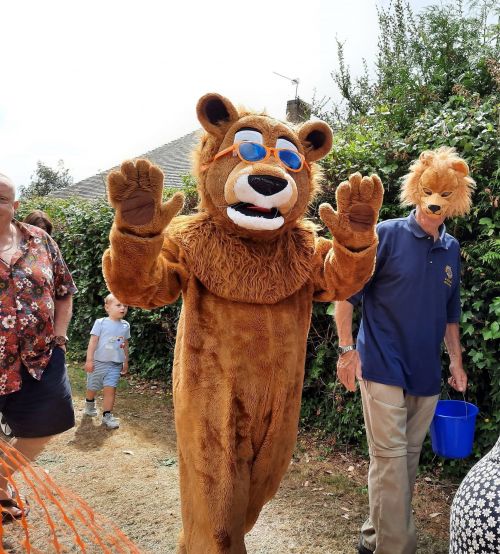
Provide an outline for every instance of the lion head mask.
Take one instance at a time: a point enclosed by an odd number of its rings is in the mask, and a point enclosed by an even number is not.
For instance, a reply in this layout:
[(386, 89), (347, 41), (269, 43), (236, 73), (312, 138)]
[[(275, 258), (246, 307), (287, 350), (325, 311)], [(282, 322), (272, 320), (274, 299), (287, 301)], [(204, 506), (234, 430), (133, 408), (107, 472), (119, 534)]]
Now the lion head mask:
[(471, 207), (471, 195), (475, 185), (474, 181), (469, 175), (469, 169), (467, 163), (459, 157), (453, 148), (442, 147), (434, 151), (425, 151), (420, 154), (419, 159), (412, 164), (409, 172), (404, 179), (401, 192), (401, 200), (403, 205), (418, 205), (427, 216), (436, 218), (462, 216), (468, 213)]

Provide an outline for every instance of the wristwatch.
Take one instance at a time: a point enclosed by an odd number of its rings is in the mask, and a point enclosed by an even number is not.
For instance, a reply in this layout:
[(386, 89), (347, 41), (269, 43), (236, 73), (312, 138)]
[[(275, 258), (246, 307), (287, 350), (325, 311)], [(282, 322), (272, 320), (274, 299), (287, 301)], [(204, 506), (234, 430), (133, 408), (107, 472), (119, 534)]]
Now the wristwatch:
[(340, 356), (350, 351), (356, 350), (356, 345), (354, 344), (350, 344), (352, 345), (343, 346), (339, 346), (337, 351), (339, 356)]
[(66, 336), (59, 335), (54, 337), (54, 344), (57, 346), (64, 346), (66, 345), (68, 341), (68, 337)]

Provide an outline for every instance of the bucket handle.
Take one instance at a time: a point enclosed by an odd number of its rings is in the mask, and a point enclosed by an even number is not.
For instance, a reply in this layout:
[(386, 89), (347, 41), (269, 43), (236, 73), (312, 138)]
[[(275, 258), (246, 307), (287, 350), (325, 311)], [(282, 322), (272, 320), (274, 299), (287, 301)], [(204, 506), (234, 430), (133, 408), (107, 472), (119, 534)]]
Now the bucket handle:
[[(468, 416), (468, 404), (466, 400), (465, 393), (467, 391), (462, 391), (462, 395), (465, 409), (465, 417), (467, 420)], [(451, 396), (450, 395), (448, 387), (446, 390), (447, 392), (448, 399), (451, 400)]]

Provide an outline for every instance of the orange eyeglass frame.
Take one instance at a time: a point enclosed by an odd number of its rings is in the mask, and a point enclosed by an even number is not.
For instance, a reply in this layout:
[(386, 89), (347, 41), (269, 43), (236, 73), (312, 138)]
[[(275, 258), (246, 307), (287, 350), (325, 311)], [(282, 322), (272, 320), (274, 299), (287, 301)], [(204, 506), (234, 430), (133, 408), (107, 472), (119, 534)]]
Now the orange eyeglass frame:
[[(305, 167), (310, 172), (311, 170), (309, 165), (302, 154), (293, 150), (281, 148), (270, 147), (260, 144), (259, 145), (266, 150), (266, 155), (261, 159), (253, 161), (247, 160), (240, 154), (239, 147), (244, 141), (236, 143), (216, 154), (212, 161), (207, 164), (204, 164), (201, 168), (202, 172), (208, 169), (209, 165), (225, 155), (234, 152), (240, 159), (240, 160), (246, 163), (257, 163), (262, 162), (268, 159), (273, 155), (280, 165), (289, 171), (294, 172), (300, 172)], [(297, 169), (291, 168), (282, 161), (279, 156), (279, 151), (292, 151), (301, 159), (301, 166)]]

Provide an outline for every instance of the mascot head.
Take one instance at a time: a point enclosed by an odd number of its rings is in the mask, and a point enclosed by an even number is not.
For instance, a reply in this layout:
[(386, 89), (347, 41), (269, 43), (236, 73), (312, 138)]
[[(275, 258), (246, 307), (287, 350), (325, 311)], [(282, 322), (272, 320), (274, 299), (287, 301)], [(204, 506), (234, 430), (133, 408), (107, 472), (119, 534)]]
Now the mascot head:
[(266, 115), (236, 109), (229, 100), (217, 94), (207, 94), (200, 99), (197, 106), (197, 115), (205, 133), (195, 154), (194, 168), (201, 200), (200, 207), (216, 220), (239, 234), (262, 238), (271, 237), (294, 225), (305, 213), (308, 205), (318, 187), (319, 170), (312, 163), (322, 158), (329, 152), (332, 144), (332, 132), (328, 125), (320, 121), (310, 121), (295, 129)]
[(404, 177), (400, 197), (403, 205), (416, 205), (430, 218), (439, 218), (459, 216), (467, 214), (471, 207), (471, 195), (475, 184), (473, 179), (468, 176), (469, 170), (467, 163), (457, 155), (453, 148), (442, 147), (434, 151), (425, 151), (420, 154), (419, 159), (411, 165), (409, 173)]

